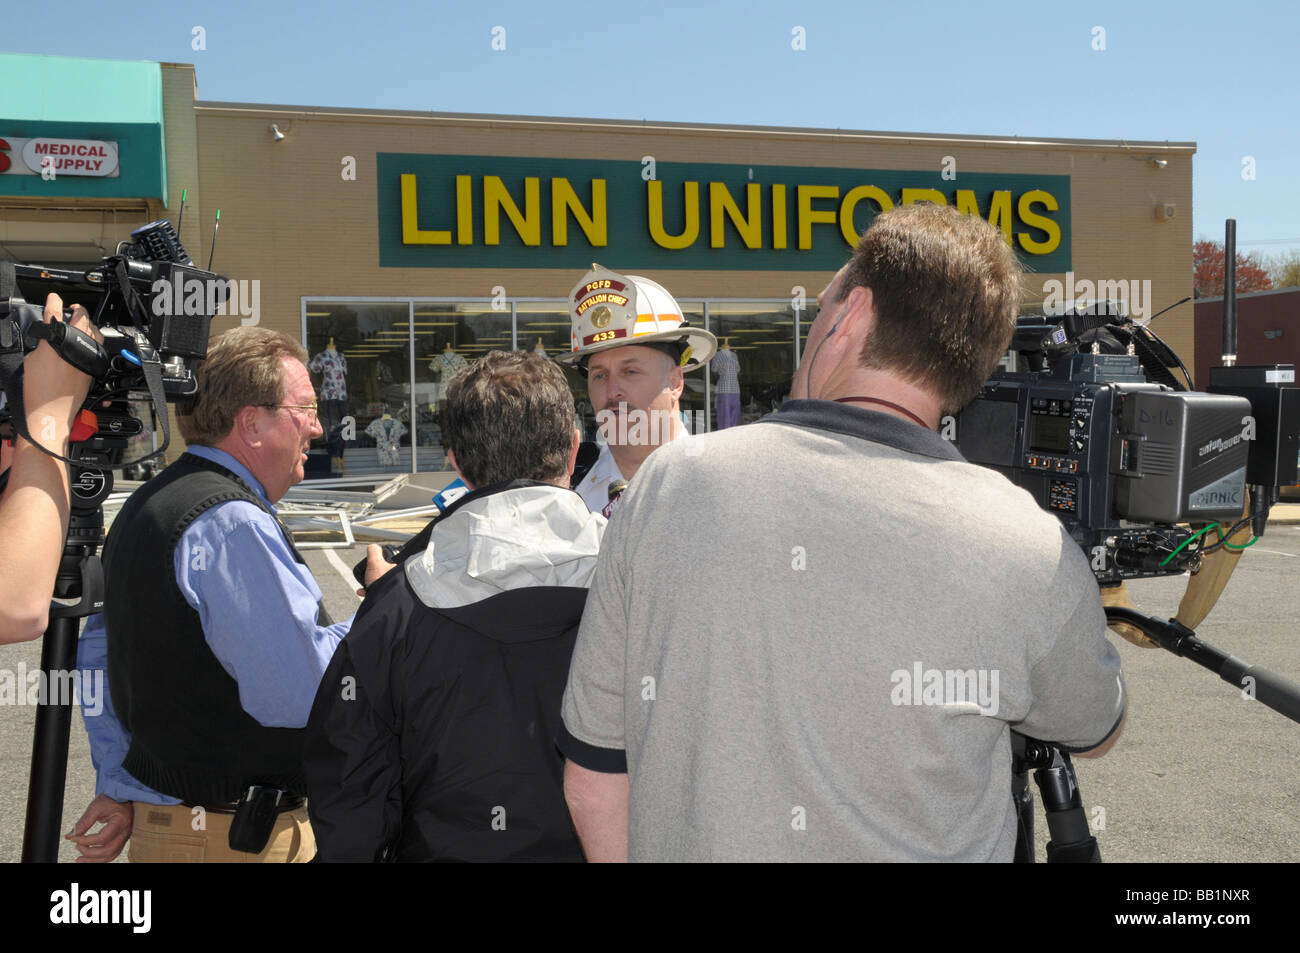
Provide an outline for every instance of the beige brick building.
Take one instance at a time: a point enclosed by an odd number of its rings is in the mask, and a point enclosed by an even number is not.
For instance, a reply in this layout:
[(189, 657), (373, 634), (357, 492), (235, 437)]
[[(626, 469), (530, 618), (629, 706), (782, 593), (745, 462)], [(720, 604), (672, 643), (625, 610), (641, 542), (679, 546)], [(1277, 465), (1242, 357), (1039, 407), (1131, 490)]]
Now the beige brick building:
[[(82, 191), (43, 196), (29, 176), (0, 176), (0, 253), (29, 263), (94, 262), (141, 223), (179, 216), (182, 189), (188, 190), (180, 236), (198, 266), (208, 262), (216, 214), (221, 211), (212, 269), (237, 281), (230, 315), (213, 321), (214, 334), (243, 320), (286, 331), (305, 344), (313, 358), (333, 348), (346, 361), (327, 423), (354, 427), (346, 455), (349, 472), (442, 468), (437, 406), (447, 371), (492, 347), (540, 347), (552, 354), (569, 346), (565, 298), (591, 262), (649, 276), (670, 288), (692, 320), (706, 324), (738, 352), (745, 421), (772, 409), (785, 394), (819, 292), (849, 253), (849, 240), (880, 207), (909, 201), (942, 201), (979, 214), (1003, 228), (1026, 264), (1026, 311), (1108, 296), (1125, 298), (1134, 314), (1148, 316), (1192, 293), (1192, 164), (1196, 144), (984, 137), (314, 108), (201, 101), (192, 65), (138, 64), (158, 71), (164, 169), (158, 194), (97, 196), (93, 187), (113, 180), (88, 178)], [(1191, 302), (1163, 314), (1155, 328), (1189, 365), (1194, 363)], [(712, 380), (696, 373), (683, 403), (693, 429), (713, 427)], [(21, 134), (0, 116), (0, 139)], [(23, 195), (5, 188), (10, 179), (23, 179)], [(126, 145), (118, 185), (129, 175)]]

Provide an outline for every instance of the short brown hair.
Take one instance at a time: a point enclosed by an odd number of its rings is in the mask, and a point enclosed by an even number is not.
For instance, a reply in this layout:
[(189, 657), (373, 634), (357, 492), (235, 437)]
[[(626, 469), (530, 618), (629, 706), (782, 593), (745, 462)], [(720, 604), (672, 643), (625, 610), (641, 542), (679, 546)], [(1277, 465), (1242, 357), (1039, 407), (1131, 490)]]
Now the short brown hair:
[(197, 368), (198, 393), (195, 398), (178, 407), (177, 416), (180, 431), (187, 443), (208, 446), (216, 445), (230, 433), (237, 414), (242, 407), (275, 405), (284, 402), (285, 383), (282, 362), (285, 357), (305, 362), (308, 354), (297, 342), (284, 333), (253, 326), (242, 326), (222, 333), (210, 342), (206, 358)]
[(446, 405), (442, 420), (445, 436), (465, 481), (476, 488), (521, 479), (551, 482), (567, 476), (575, 422), (575, 404), (563, 372), (553, 361), (530, 351), (490, 351), (457, 374), (447, 386)]
[(945, 413), (954, 413), (976, 396), (1011, 342), (1022, 293), (1022, 268), (999, 230), (976, 216), (963, 214), (951, 207), (921, 204), (897, 208), (878, 216), (862, 236), (840, 284), (838, 300), (844, 300), (856, 285), (871, 288), (878, 319), (862, 350), (861, 366), (893, 372), (939, 395)]

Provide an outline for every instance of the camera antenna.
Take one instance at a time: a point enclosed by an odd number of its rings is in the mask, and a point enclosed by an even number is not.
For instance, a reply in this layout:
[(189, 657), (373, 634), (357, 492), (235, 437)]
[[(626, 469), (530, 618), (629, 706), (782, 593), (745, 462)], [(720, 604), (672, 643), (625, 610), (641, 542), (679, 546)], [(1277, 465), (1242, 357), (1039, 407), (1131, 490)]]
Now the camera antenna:
[(210, 245), (210, 253), (207, 270), (211, 271), (212, 264), (219, 225), (221, 211), (218, 207), (216, 211), (216, 216), (214, 226), (214, 232), (212, 241)]
[(178, 236), (181, 234), (181, 224), (183, 220), (183, 216), (184, 208), (187, 196), (187, 189), (183, 189), (177, 218), (176, 229)]
[(1223, 308), (1222, 339), (1222, 364), (1227, 367), (1235, 366), (1237, 358), (1237, 330), (1236, 257), (1236, 219), (1227, 219), (1225, 223), (1225, 240), (1224, 244), (1225, 264), (1225, 278)]
[(1190, 300), (1194, 297), (1192, 295), (1188, 295), (1158, 312), (1149, 319), (1146, 326), (1149, 327), (1157, 317)]

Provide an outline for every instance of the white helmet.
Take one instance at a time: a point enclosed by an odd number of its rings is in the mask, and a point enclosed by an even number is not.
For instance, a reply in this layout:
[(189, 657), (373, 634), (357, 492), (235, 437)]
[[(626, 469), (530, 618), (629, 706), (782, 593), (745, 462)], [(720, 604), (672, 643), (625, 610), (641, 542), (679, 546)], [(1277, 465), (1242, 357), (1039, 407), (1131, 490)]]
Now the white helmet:
[(570, 352), (556, 357), (560, 363), (574, 364), (599, 351), (626, 345), (652, 346), (669, 353), (686, 372), (704, 366), (717, 350), (716, 338), (708, 331), (687, 326), (679, 305), (668, 291), (656, 282), (641, 276), (621, 275), (595, 264), (570, 294), (570, 314), (572, 325)]

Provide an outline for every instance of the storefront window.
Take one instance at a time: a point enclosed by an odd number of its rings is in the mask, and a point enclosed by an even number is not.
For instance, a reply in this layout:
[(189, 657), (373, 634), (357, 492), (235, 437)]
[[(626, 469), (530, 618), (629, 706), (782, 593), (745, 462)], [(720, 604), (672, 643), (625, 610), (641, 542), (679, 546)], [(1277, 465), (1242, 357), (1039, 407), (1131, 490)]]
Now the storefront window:
[(315, 459), (309, 477), (341, 476), (350, 473), (397, 473), (411, 470), (409, 304), (405, 302), (306, 302), (306, 332), (309, 366), (318, 394), (324, 436), (312, 446), (327, 452), (328, 470)]
[[(565, 300), (546, 301), (521, 301), (516, 304), (518, 333), (518, 346), (522, 349), (534, 351), (555, 359), (569, 352), (571, 339), (571, 323)], [(597, 437), (596, 409), (591, 406), (587, 393), (586, 379), (574, 366), (561, 364), (573, 395), (576, 411), (575, 425), (582, 433), (584, 441), (595, 441)]]
[[(320, 395), (322, 423), (327, 435), (315, 444), (308, 478), (448, 470), (441, 421), (447, 383), (463, 366), (490, 350), (520, 348), (558, 358), (570, 348), (570, 323), (566, 300), (454, 301), (420, 300), (384, 301), (309, 299), (304, 302), (306, 343), (314, 382)], [(686, 428), (697, 433), (751, 422), (776, 409), (787, 396), (796, 365), (796, 316), (801, 347), (816, 313), (815, 302), (797, 315), (787, 301), (684, 301), (678, 301), (690, 326), (710, 328), (719, 340), (720, 352), (707, 369), (686, 374), (680, 407)], [(588, 399), (586, 378), (574, 368), (564, 365), (576, 408), (575, 424), (587, 440), (598, 442), (597, 412)]]
[(509, 306), (494, 311), (489, 303), (460, 303), (430, 302), (415, 300), (414, 307), (416, 438), (419, 471), (436, 471), (450, 469), (446, 461), (441, 415), (444, 409), (447, 385), (462, 368), (489, 350), (512, 350), (512, 314)]
[[(795, 313), (788, 302), (713, 301), (709, 305), (710, 329), (718, 339), (719, 353), (710, 363), (709, 371), (712, 387), (712, 429), (722, 429), (755, 421), (776, 409), (787, 399), (794, 372)], [(801, 334), (805, 334), (810, 319), (804, 311), (800, 316)]]

